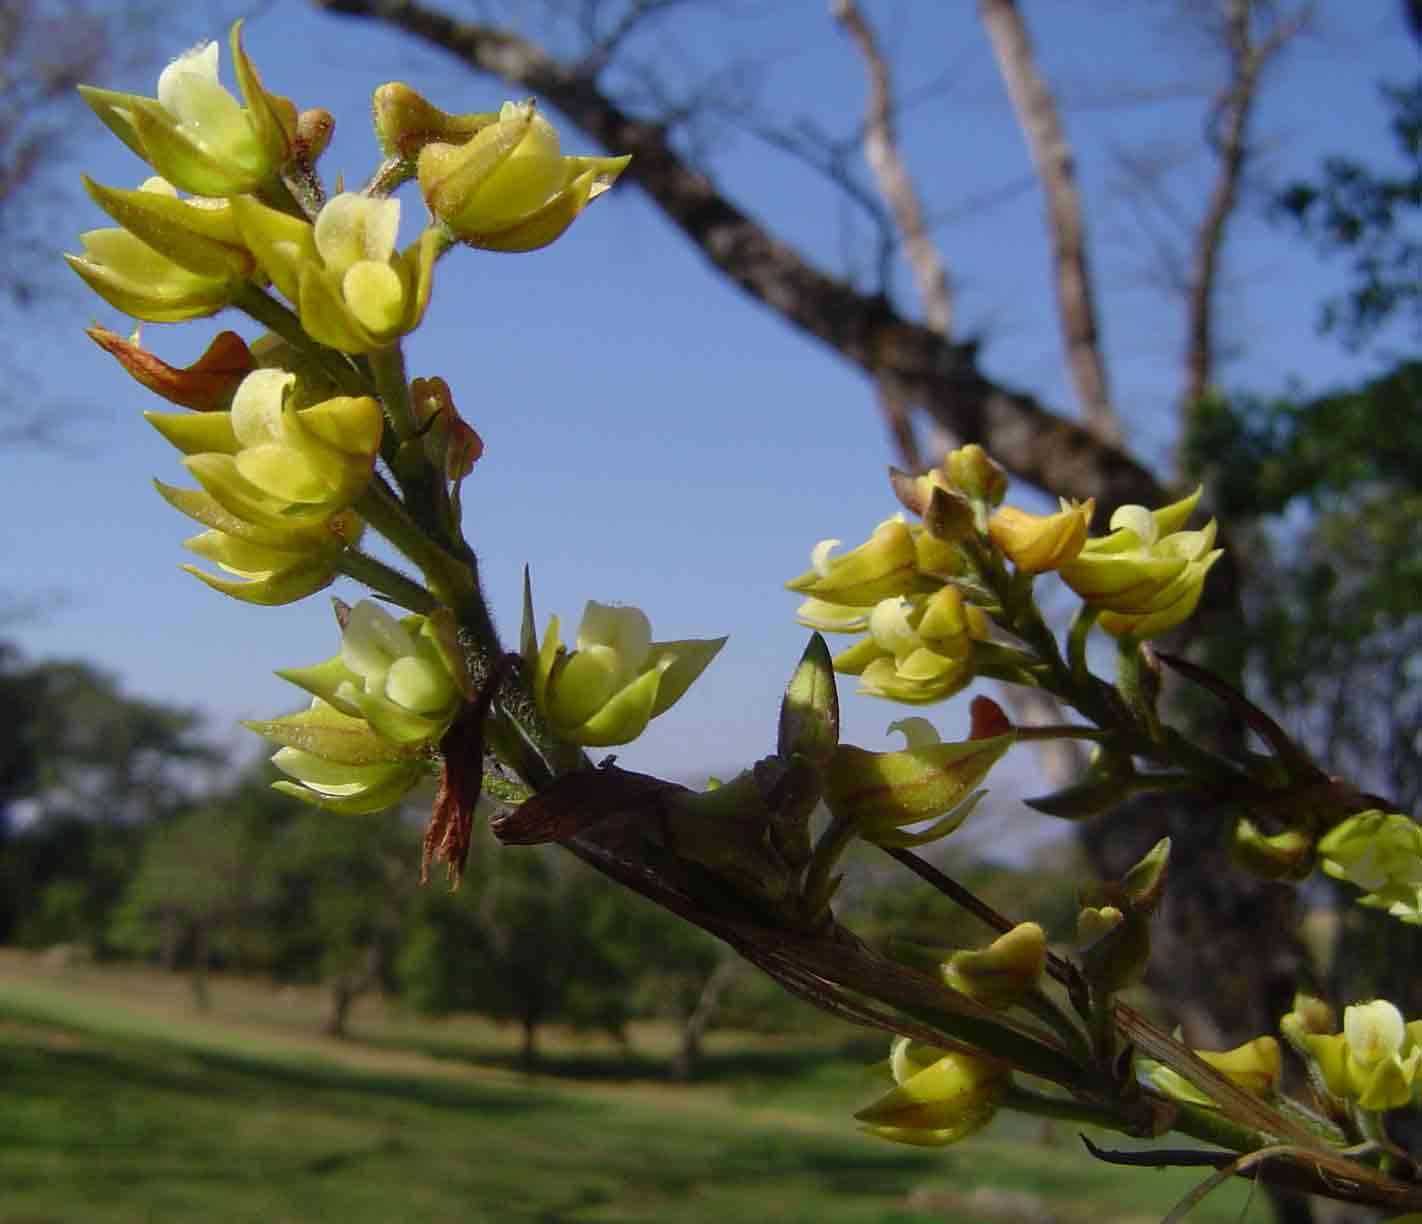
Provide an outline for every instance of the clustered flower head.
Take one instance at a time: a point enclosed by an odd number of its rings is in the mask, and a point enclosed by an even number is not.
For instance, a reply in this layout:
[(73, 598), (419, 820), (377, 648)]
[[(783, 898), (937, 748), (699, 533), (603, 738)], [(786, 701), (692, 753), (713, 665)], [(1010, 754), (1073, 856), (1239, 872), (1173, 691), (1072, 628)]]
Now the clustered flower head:
[(952, 542), (938, 538), (921, 525), (910, 526), (899, 514), (878, 525), (869, 540), (841, 556), (832, 555), (840, 540), (824, 540), (813, 549), (811, 569), (786, 586), (809, 597), (798, 608), (797, 619), (808, 627), (828, 632), (864, 633), (859, 642), (834, 657), (835, 671), (861, 676), (861, 693), (911, 703), (936, 702), (962, 689), (972, 678), (972, 643), (989, 637), (990, 626), (984, 611), (966, 600), (950, 579), (964, 572), (963, 558)]

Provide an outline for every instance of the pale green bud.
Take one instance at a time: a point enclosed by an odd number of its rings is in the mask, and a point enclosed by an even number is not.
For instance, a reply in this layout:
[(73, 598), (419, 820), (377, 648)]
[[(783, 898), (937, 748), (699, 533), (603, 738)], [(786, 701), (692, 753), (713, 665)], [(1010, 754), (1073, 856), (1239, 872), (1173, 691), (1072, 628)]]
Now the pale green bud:
[(1045, 968), (1047, 951), (1045, 933), (1037, 922), (1020, 923), (981, 950), (962, 950), (955, 952), (942, 967), (943, 978), (948, 985), (987, 1007), (998, 1009), (1011, 1007), (1031, 995), (1038, 986)]
[(899, 1057), (898, 1041), (891, 1061), (897, 1082), (894, 1088), (854, 1115), (868, 1133), (891, 1141), (924, 1146), (941, 1146), (954, 1143), (982, 1129), (992, 1119), (1011, 1079), (1008, 1067), (996, 1060), (957, 1051), (942, 1052), (940, 1057), (924, 1065), (910, 1056)]
[[(912, 719), (896, 725), (911, 745), (901, 752), (874, 753), (848, 744), (837, 747), (824, 774), (824, 799), (832, 813), (852, 822), (860, 837), (875, 844), (898, 846), (922, 845), (951, 833), (967, 818), (983, 792), (978, 787), (1016, 739), (1013, 733), (955, 743), (937, 743), (937, 734), (926, 720)], [(908, 827), (932, 820), (929, 828), (911, 833)]]
[(418, 153), (417, 176), (428, 207), (456, 239), (483, 249), (516, 252), (538, 249), (557, 239), (591, 201), (611, 187), (631, 158), (563, 157), (556, 131), (530, 103), (507, 102), (494, 123), (480, 126), (465, 143), (425, 142)]

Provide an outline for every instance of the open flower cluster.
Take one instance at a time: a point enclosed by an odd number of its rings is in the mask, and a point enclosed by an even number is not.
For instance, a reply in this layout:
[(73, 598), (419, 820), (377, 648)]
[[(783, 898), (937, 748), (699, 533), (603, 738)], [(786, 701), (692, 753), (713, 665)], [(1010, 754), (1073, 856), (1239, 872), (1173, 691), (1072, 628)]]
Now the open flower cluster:
[(524, 252), (553, 242), (619, 175), (629, 159), (564, 157), (554, 128), (528, 103), (509, 104), (499, 115), (446, 116), (403, 85), (386, 86), (376, 109), (381, 142), (409, 158), (403, 178), (417, 173), (433, 221), (405, 252), (396, 250), (401, 205), (389, 195), (399, 176), (366, 193), (345, 192), (292, 207), (291, 183), (310, 178), (311, 163), (329, 137), (331, 119), (323, 112), (300, 113), (289, 99), (267, 92), (242, 47), (239, 22), (230, 41), (242, 98), (240, 104), (219, 82), (219, 47), (208, 42), (176, 60), (160, 76), (156, 99), (85, 86), (81, 92), (100, 119), (157, 173), (135, 192), (89, 184), (90, 195), (121, 227), (82, 234), (83, 254), (68, 257), (71, 266), (105, 300), (138, 320), (170, 322), (209, 316), (270, 284), (288, 301), (309, 337), (347, 354), (362, 354), (389, 345), (418, 325), (428, 304), (434, 261), (451, 241), (465, 241), (487, 249)]
[(951, 541), (941, 540), (921, 525), (910, 526), (900, 514), (878, 525), (869, 540), (839, 557), (832, 555), (840, 540), (824, 540), (813, 549), (811, 569), (786, 585), (807, 598), (796, 611), (802, 625), (826, 632), (864, 634), (856, 644), (834, 656), (835, 671), (860, 676), (862, 693), (915, 704), (941, 700), (964, 688), (973, 677), (973, 641), (987, 639), (990, 628), (985, 612), (965, 599), (961, 591), (947, 580), (966, 571), (963, 557)]

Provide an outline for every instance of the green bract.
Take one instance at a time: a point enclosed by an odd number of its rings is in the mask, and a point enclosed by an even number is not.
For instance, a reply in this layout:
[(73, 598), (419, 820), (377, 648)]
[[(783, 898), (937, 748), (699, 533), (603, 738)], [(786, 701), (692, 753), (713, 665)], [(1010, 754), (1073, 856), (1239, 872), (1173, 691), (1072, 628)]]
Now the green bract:
[(348, 814), (368, 814), (386, 809), (401, 799), (428, 773), (421, 750), (397, 746), (376, 733), (365, 720), (346, 715), (317, 697), (309, 709), (274, 720), (243, 724), (280, 747), (271, 760), (297, 782), (274, 782), (274, 788), (314, 805)]

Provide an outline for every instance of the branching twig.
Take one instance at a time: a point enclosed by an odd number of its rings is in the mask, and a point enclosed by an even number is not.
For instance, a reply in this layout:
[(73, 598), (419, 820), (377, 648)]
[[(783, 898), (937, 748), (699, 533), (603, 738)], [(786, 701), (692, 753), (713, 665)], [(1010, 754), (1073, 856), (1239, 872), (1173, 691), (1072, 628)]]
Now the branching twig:
[(979, 0), (979, 10), (1041, 181), (1051, 238), (1059, 320), (1067, 351), (1068, 362), (1087, 426), (1098, 438), (1115, 443), (1121, 438), (1119, 423), (1111, 403), (1105, 364), (1101, 350), (1086, 244), (1085, 223), (1075, 179), (1073, 156), (1050, 92), (1035, 63), (1031, 44), (1015, 0)]

